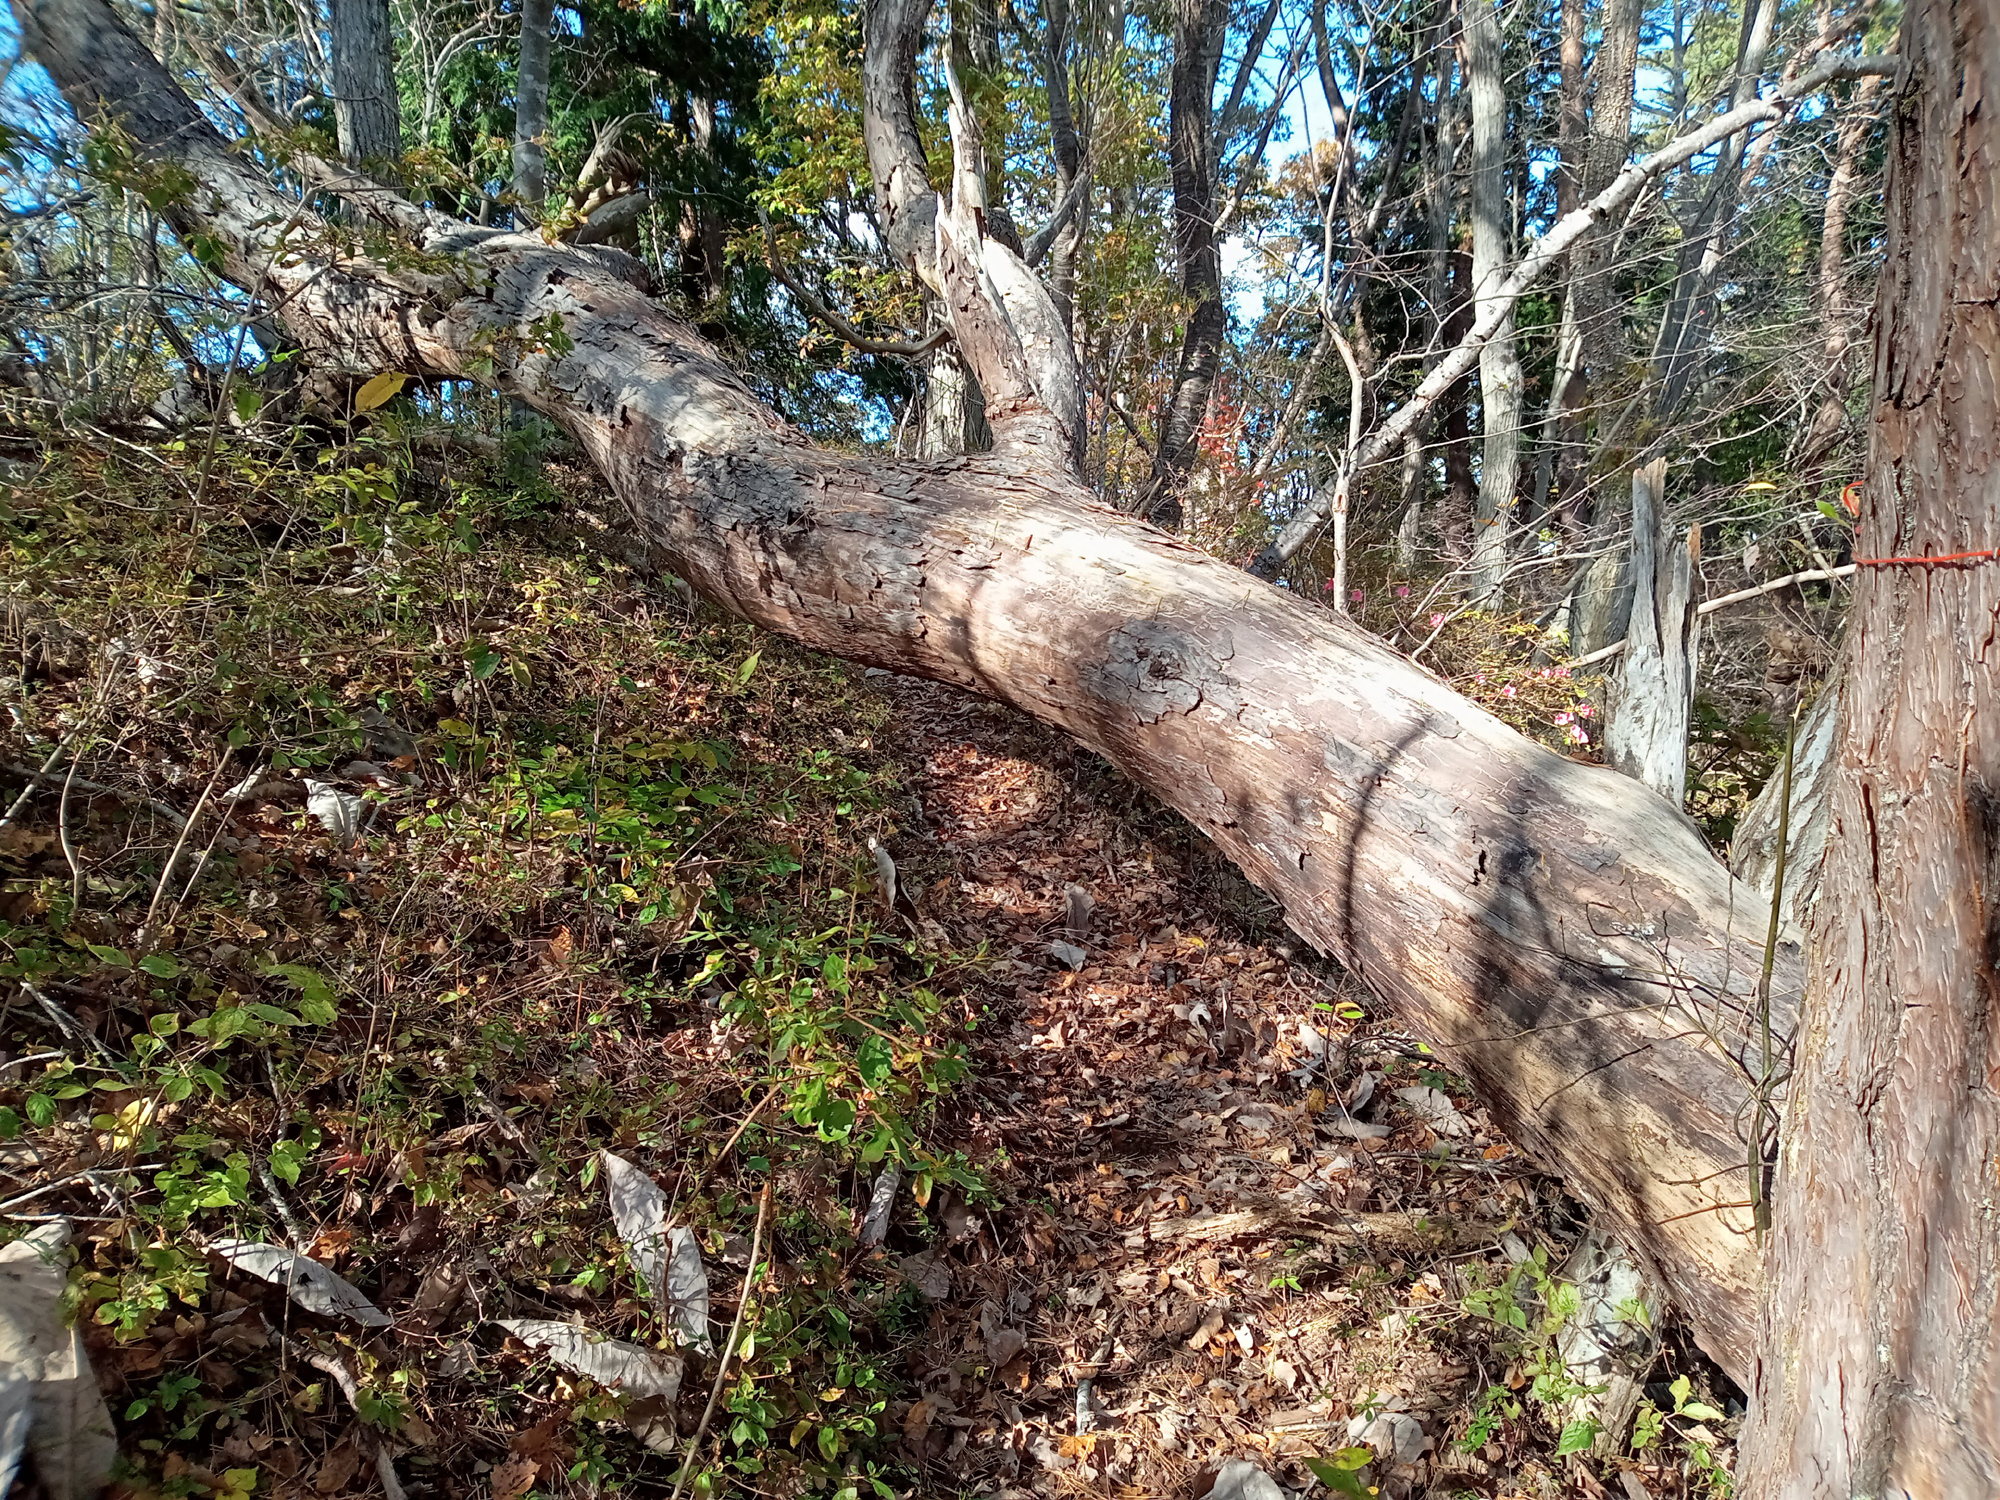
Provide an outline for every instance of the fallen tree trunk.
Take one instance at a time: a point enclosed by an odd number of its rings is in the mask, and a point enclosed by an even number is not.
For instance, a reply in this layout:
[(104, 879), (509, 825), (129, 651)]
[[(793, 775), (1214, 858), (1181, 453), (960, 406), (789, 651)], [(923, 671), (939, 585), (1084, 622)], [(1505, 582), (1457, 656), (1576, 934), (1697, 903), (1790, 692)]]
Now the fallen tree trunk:
[[(921, 464), (818, 451), (764, 408), (703, 342), (644, 297), (638, 263), (616, 252), (472, 230), (405, 202), (368, 208), (423, 248), (389, 263), (356, 255), (227, 145), (100, 0), (20, 0), (27, 43), (85, 118), (111, 118), (139, 144), (138, 176), (169, 160), (198, 184), (167, 211), (178, 231), (212, 236), (234, 280), (267, 299), (313, 357), (354, 372), (488, 378), (564, 427), (599, 465), (636, 526), (696, 589), (749, 621), (839, 656), (961, 685), (1067, 730), (1193, 821), (1285, 907), (1292, 927), (1346, 965), (1474, 1082), (1514, 1140), (1562, 1175), (1668, 1286), (1705, 1347), (1739, 1378), (1749, 1373), (1756, 1332), (1756, 1274), (1739, 1129), (1762, 920), (1677, 810), (1632, 781), (1538, 748), (1350, 624), (1101, 504), (1070, 473), (1068, 429), (1033, 400), (1042, 367), (993, 355), (960, 265), (984, 252), (939, 229), (938, 273), (996, 415), (994, 452)], [(1802, 972), (1793, 944), (1776, 958), (1781, 1027)]]

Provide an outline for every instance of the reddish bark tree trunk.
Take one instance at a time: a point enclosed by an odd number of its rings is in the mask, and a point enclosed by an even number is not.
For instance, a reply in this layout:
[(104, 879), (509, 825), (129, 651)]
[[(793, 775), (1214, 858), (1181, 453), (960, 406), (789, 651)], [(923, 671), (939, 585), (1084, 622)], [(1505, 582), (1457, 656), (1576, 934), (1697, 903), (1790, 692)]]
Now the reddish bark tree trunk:
[[(1890, 1494), (1928, 1500), (2000, 1495), (2000, 998), (2000, 703), (1995, 637), (2000, 625), (2000, 563), (1958, 567), (1864, 566), (1857, 577), (1829, 845), (1814, 920), (1814, 965), (1776, 1176), (1776, 1215), (1756, 1416), (1747, 1437), (1743, 1493), (1758, 1500)], [(2000, 18), (1984, 0), (1913, 0), (1900, 49), (1911, 65), (1896, 94), (1889, 161), (1887, 269), (1878, 298), (1872, 445), (1858, 556), (1940, 555), (2000, 546), (2000, 98)]]

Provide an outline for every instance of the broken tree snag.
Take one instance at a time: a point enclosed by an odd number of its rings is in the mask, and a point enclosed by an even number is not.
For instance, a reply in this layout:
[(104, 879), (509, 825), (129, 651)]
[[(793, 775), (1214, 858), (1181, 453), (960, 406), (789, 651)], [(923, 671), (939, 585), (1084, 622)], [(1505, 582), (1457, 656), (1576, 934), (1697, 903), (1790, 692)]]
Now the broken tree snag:
[[(629, 256), (437, 223), (420, 232), (429, 254), (387, 265), (351, 256), (234, 154), (100, 0), (42, 0), (21, 10), (30, 47), (86, 116), (112, 111), (145, 153), (177, 161), (199, 184), (172, 212), (177, 230), (216, 235), (231, 274), (266, 297), (316, 357), (353, 369), (464, 379), (476, 368), (562, 426), (598, 464), (638, 529), (708, 598), (775, 633), (862, 662), (960, 685), (1067, 730), (1192, 821), (1287, 909), (1293, 928), (1347, 965), (1476, 1084), (1513, 1139), (1556, 1171), (1656, 1270), (1717, 1360), (1747, 1378), (1755, 1328), (1757, 1262), (1742, 1212), (1745, 1021), (1761, 955), (1759, 915), (1731, 905), (1729, 877), (1678, 813), (1615, 772), (1570, 762), (1527, 741), (1357, 628), (1096, 501), (1072, 474), (1063, 425), (1023, 405), (987, 455), (902, 463), (817, 450), (768, 411), (700, 339), (641, 295)], [(1781, 1025), (1800, 979), (1796, 950), (1776, 965)], [(962, 225), (937, 236), (947, 262), (962, 255)], [(560, 352), (535, 333), (555, 318), (567, 334)], [(999, 360), (978, 374), (991, 395), (1008, 372)], [(271, 255), (272, 236), (296, 223), (286, 255)]]
[(1694, 564), (1699, 552), (1699, 529), (1681, 535), (1665, 515), (1664, 498), (1667, 463), (1662, 457), (1632, 473), (1632, 535), (1629, 572), (1632, 600), (1623, 655), (1611, 679), (1604, 744), (1608, 763), (1667, 798), (1677, 809), (1683, 802), (1699, 633)]
[[(1850, 615), (1827, 847), (1811, 924), (1815, 961), (1777, 1165), (1766, 1343), (1742, 1471), (1745, 1500), (1891, 1494), (1934, 1500), (2000, 1493), (2000, 992), (2000, 658), (1991, 645), (2000, 611), (2000, 564), (1988, 558), (1947, 566), (1861, 565)], [(2000, 17), (1991, 5), (1912, 0), (1903, 19), (1902, 50), (1911, 63), (1890, 112), (1886, 264), (1875, 315), (1874, 406), (1857, 559), (1976, 553), (2000, 541), (2000, 112), (1984, 88), (2000, 77)]]

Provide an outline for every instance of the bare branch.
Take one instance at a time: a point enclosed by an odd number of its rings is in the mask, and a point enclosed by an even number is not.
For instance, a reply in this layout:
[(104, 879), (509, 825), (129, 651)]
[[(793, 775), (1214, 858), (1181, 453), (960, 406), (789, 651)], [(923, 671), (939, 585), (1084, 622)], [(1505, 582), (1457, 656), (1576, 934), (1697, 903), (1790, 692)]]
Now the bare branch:
[(760, 210), (767, 264), (774, 275), (808, 314), (824, 323), (846, 342), (862, 353), (918, 359), (949, 341), (952, 336), (949, 327), (941, 327), (921, 340), (878, 340), (864, 335), (848, 320), (818, 299), (786, 266), (779, 252), (774, 230), (767, 215)]
[[(1852, 576), (1857, 572), (1857, 565), (1850, 563), (1839, 567), (1808, 569), (1783, 576), (1703, 602), (1698, 607), (1697, 614), (1704, 615), (1799, 584), (1836, 580)], [(1618, 655), (1626, 649), (1627, 641), (1622, 639), (1569, 663), (1572, 668), (1589, 666)]]
[[(1408, 400), (1370, 436), (1354, 460), (1357, 472), (1397, 449), (1450, 387), (1474, 368), (1484, 347), (1502, 330), (1520, 298), (1533, 288), (1569, 248), (1601, 221), (1620, 211), (1648, 182), (1757, 122), (1782, 120), (1798, 101), (1837, 81), (1873, 76), (1893, 76), (1903, 64), (1897, 56), (1831, 58), (1766, 99), (1757, 99), (1733, 109), (1626, 168), (1601, 194), (1562, 219), (1524, 252), (1518, 264), (1489, 300), (1484, 298), (1472, 330), (1432, 370)], [(1270, 581), (1329, 518), (1330, 495), (1293, 518), (1249, 566), (1252, 574)]]

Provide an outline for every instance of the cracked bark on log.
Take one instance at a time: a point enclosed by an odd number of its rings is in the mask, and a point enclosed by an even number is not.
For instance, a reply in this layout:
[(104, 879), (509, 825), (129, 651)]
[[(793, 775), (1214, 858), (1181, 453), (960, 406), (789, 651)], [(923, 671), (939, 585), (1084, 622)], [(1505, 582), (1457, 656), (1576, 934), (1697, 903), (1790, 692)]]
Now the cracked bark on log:
[[(1299, 933), (1340, 960), (1480, 1088), (1512, 1138), (1563, 1176), (1662, 1278), (1707, 1349), (1738, 1376), (1751, 1373), (1757, 1264), (1739, 1201), (1747, 1017), (1761, 950), (1758, 913), (1732, 909), (1729, 877), (1678, 813), (1632, 781), (1537, 748), (1364, 633), (1095, 500), (1073, 475), (1071, 433), (1040, 402), (972, 226), (909, 176), (894, 123), (869, 122), (891, 170), (883, 215), (894, 243), (923, 249), (994, 412), (994, 452), (925, 464), (819, 451), (760, 404), (708, 345), (646, 298), (639, 264), (618, 252), (477, 230), (411, 207), (426, 252), (387, 263), (352, 254), (225, 143), (101, 0), (19, 0), (28, 45), (86, 117), (115, 116), (146, 154), (177, 161), (199, 185), (168, 213), (177, 230), (215, 235), (231, 277), (271, 299), (312, 358), (348, 370), (460, 379), (491, 361), (494, 381), (562, 426), (594, 460), (639, 529), (695, 589), (749, 621), (847, 658), (963, 686), (1067, 730), (1186, 816), (1282, 904)], [(1777, 957), (1781, 1024), (1802, 969), (1796, 943)], [(552, 352), (533, 330), (558, 316), (572, 347)]]

